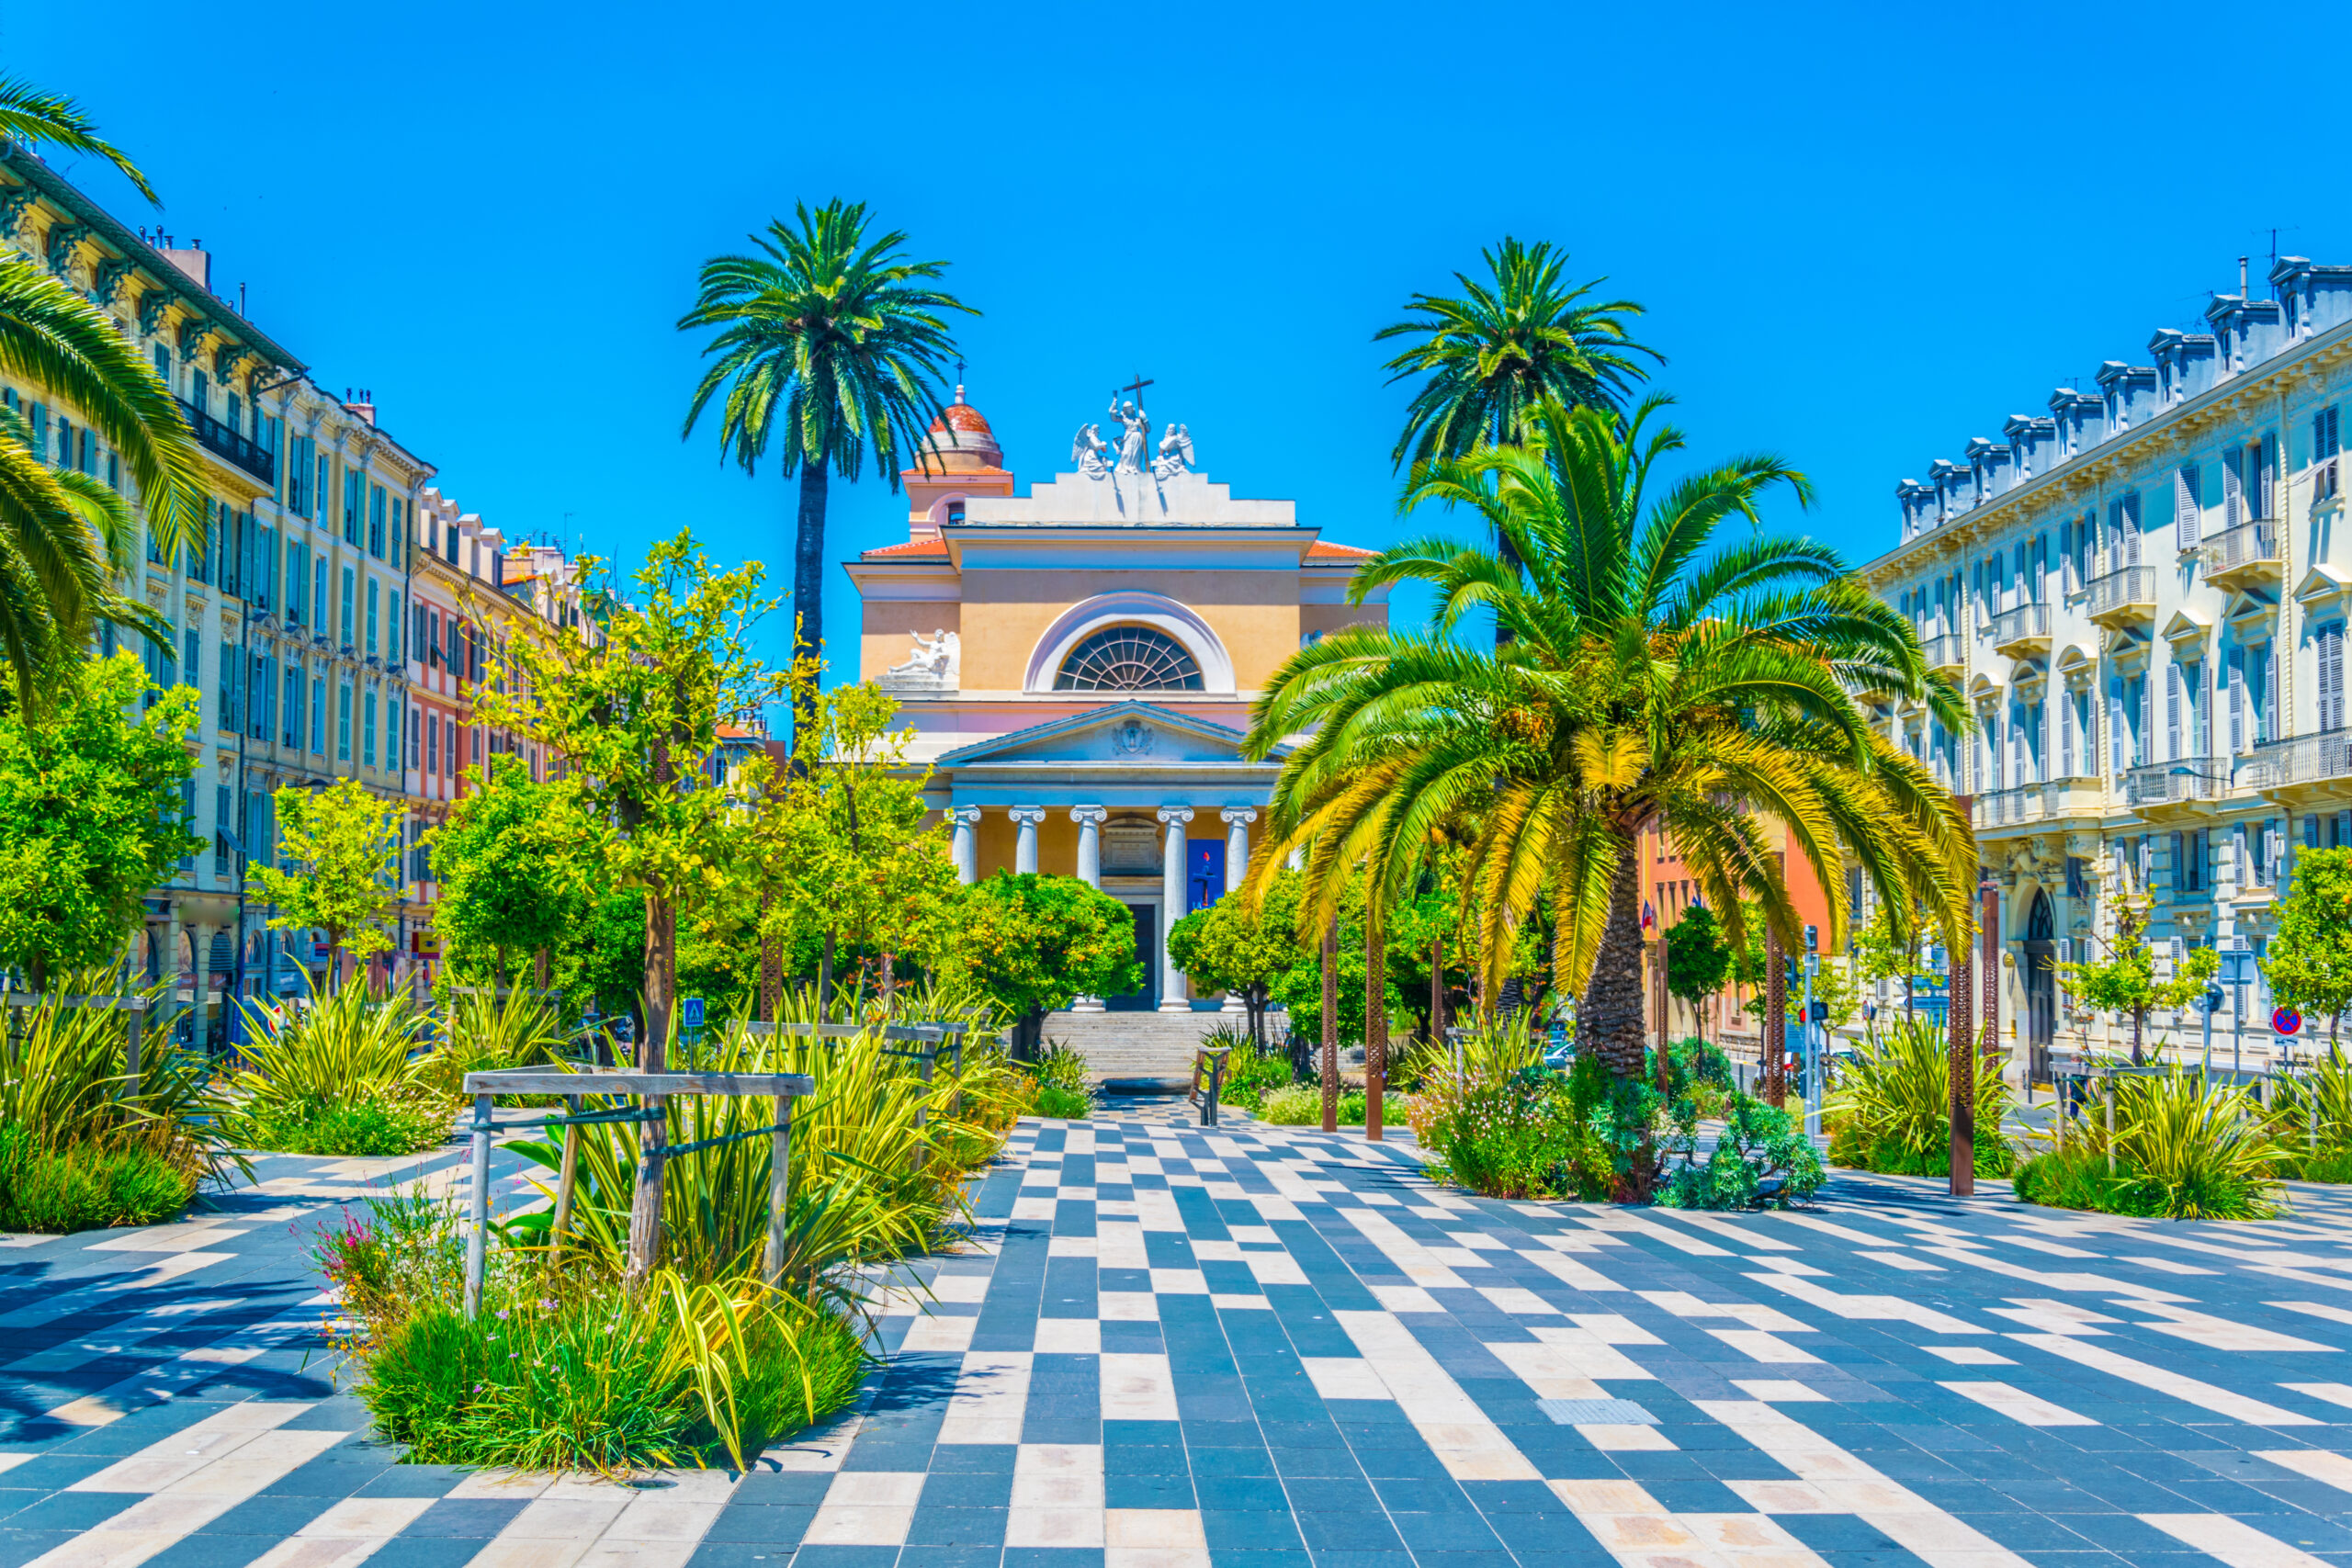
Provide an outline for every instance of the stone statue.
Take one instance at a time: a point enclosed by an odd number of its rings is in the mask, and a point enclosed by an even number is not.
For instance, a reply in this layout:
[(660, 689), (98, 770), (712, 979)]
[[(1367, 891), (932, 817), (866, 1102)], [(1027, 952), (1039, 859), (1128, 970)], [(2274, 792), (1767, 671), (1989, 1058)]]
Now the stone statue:
[(1115, 397), (1108, 412), (1123, 424), (1124, 434), (1120, 446), (1116, 469), (1117, 473), (1140, 475), (1145, 471), (1148, 443), (1149, 421), (1136, 401), (1131, 400), (1122, 404)]
[(1186, 426), (1182, 423), (1170, 423), (1161, 440), (1153, 469), (1155, 477), (1163, 482), (1196, 465), (1193, 443)]
[(1111, 472), (1110, 446), (1101, 435), (1098, 424), (1091, 423), (1080, 427), (1074, 440), (1072, 460), (1081, 474), (1090, 479), (1102, 479)]
[(906, 661), (889, 668), (888, 674), (915, 674), (944, 677), (953, 672), (958, 661), (959, 637), (956, 633), (938, 628), (927, 638), (917, 633), (913, 637), (913, 651)]

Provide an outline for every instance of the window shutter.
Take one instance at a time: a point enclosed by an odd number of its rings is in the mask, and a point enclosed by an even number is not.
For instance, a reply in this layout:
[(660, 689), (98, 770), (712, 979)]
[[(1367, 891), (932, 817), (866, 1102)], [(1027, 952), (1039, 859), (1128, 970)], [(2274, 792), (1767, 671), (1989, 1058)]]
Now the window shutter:
[(2185, 465), (2177, 470), (2175, 491), (2176, 547), (2185, 551), (2197, 545), (2199, 538), (2199, 470), (2197, 465)]
[(2165, 685), (2165, 707), (2166, 761), (2177, 761), (2182, 756), (2182, 683), (2179, 665), (2168, 663), (2165, 667), (2167, 675)]
[(2229, 751), (2233, 757), (2245, 749), (2245, 650), (2241, 647), (2233, 647), (2229, 653), (2228, 681), (2229, 701), (2228, 731)]
[(2318, 639), (2319, 681), (2318, 685), (2319, 728), (2324, 732), (2343, 728), (2343, 623), (2335, 623), (2320, 629)]
[(2184, 833), (2175, 831), (2169, 835), (2169, 845), (2172, 886), (2176, 891), (2182, 890), (2188, 886), (2184, 881), (2185, 863)]
[(2122, 503), (2124, 541), (2127, 565), (2137, 566), (2141, 564), (2143, 547), (2140, 498), (2137, 491), (2125, 495)]
[(2234, 527), (2244, 521), (2244, 485), (2241, 474), (2241, 454), (2233, 450), (2224, 454), (2222, 463), (2223, 494), (2226, 527)]
[(2262, 672), (2262, 699), (2259, 710), (2262, 740), (2277, 740), (2280, 734), (2278, 708), (2278, 692), (2276, 637), (2262, 645), (2260, 668)]
[(2110, 743), (2110, 774), (2120, 776), (2125, 770), (2125, 748), (2126, 728), (2124, 682), (2120, 676), (2110, 678), (2109, 685), (2109, 725)]
[(2276, 515), (2275, 500), (2278, 448), (2276, 434), (2265, 434), (2258, 445), (2259, 461), (2259, 517), (2269, 519)]
[(2059, 698), (2061, 708), (2060, 764), (2062, 777), (2075, 777), (2076, 726), (2075, 697), (2072, 692), (2064, 692)]

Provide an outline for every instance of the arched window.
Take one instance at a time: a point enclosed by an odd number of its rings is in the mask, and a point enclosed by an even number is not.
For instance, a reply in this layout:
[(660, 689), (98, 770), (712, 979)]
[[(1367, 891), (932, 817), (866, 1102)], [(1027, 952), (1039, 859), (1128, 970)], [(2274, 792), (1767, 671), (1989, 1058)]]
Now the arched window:
[(1144, 626), (1119, 626), (1094, 632), (1080, 642), (1065, 659), (1054, 682), (1056, 691), (1200, 691), (1205, 688), (1200, 666), (1182, 645), (1166, 634)]

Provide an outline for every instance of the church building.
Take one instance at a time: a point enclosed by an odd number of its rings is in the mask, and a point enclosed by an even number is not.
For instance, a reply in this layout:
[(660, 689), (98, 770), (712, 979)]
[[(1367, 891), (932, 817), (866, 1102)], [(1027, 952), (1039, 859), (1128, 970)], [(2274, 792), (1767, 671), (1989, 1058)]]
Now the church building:
[(910, 500), (909, 537), (845, 564), (864, 601), (859, 671), (899, 699), (901, 718), (919, 732), (915, 759), (932, 764), (934, 805), (953, 825), (956, 864), (967, 883), (1002, 869), (1080, 876), (1131, 908), (1147, 984), (1129, 997), (1080, 998), (1072, 1011), (1216, 1010), (1168, 964), (1165, 938), (1170, 920), (1212, 903), (1239, 879), (1280, 760), (1248, 761), (1240, 750), (1253, 700), (1276, 669), (1297, 649), (1349, 625), (1386, 625), (1385, 592), (1361, 606), (1347, 603), (1348, 580), (1371, 551), (1323, 540), (1287, 501), (1239, 499), (1196, 469), (1185, 425), (1155, 430), (1135, 401), (1112, 406), (1118, 438), (1081, 426), (1068, 471), (1020, 493), (997, 437), (962, 389), (933, 427), (931, 464), (901, 474)]

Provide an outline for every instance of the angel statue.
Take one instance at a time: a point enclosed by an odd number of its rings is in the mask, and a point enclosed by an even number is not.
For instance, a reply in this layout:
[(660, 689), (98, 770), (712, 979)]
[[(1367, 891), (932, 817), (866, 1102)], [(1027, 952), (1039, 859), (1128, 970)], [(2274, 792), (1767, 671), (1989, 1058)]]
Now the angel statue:
[(1090, 479), (1102, 479), (1111, 472), (1110, 446), (1100, 434), (1098, 423), (1089, 423), (1081, 426), (1074, 440), (1072, 459), (1081, 474)]
[(1182, 423), (1170, 423), (1160, 443), (1153, 471), (1156, 479), (1163, 482), (1196, 466), (1193, 446), (1187, 427)]
[(956, 633), (937, 628), (927, 639), (919, 633), (912, 635), (913, 650), (909, 659), (885, 671), (889, 674), (926, 674), (935, 676), (945, 676), (956, 661), (959, 640)]

